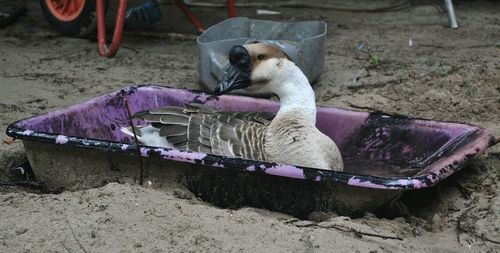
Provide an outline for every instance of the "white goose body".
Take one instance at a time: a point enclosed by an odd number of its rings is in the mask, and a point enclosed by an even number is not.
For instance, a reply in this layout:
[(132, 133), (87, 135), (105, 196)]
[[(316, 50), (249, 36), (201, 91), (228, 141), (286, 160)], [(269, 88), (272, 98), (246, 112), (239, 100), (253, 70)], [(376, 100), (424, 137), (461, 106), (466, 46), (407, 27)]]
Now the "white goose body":
[[(202, 152), (231, 157), (240, 157), (255, 160), (284, 163), (322, 169), (342, 171), (343, 167), (342, 157), (334, 141), (316, 128), (316, 106), (314, 93), (306, 77), (296, 65), (285, 57), (270, 57), (260, 62), (253, 61), (260, 48), (253, 50), (251, 46), (245, 46), (252, 58), (252, 71), (251, 76), (252, 84), (246, 90), (257, 90), (261, 89), (276, 94), (280, 100), (280, 109), (274, 117), (268, 113), (244, 112), (220, 112), (204, 108), (181, 108), (171, 107), (139, 113), (134, 116), (143, 119), (150, 124), (139, 128), (138, 139), (143, 145), (183, 149)], [(131, 135), (130, 129), (123, 128), (124, 132)], [(263, 49), (269, 49), (266, 44)]]

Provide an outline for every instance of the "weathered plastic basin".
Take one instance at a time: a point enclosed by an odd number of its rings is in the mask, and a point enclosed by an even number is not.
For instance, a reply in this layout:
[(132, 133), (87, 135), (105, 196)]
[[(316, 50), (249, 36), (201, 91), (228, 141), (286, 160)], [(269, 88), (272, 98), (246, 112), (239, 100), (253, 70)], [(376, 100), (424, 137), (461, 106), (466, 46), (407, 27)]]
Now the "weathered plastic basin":
[[(291, 213), (312, 211), (318, 209), (350, 215), (372, 211), (398, 198), (404, 190), (431, 187), (463, 167), (465, 163), (481, 155), (489, 146), (494, 144), (494, 137), (491, 131), (473, 125), (417, 119), (401, 116), (353, 111), (329, 107), (318, 107), (317, 126), (321, 131), (336, 141), (344, 158), (345, 168), (344, 173), (291, 165), (224, 157), (202, 153), (153, 147), (140, 146), (140, 152), (146, 168), (146, 178), (159, 186), (178, 182), (184, 176), (197, 181), (183, 182), (202, 198), (226, 206), (252, 205)], [(133, 86), (109, 93), (86, 102), (15, 122), (8, 127), (7, 134), (23, 141), (31, 165), (38, 180), (52, 187), (74, 190), (100, 186), (109, 181), (132, 181), (137, 178), (139, 165), (136, 146), (133, 141), (119, 130), (120, 126), (128, 125), (124, 99), (128, 99), (133, 113), (140, 111), (169, 105), (180, 106), (195, 102), (230, 111), (263, 111), (276, 112), (280, 104), (269, 100), (231, 95), (217, 97), (195, 91), (156, 86)]]

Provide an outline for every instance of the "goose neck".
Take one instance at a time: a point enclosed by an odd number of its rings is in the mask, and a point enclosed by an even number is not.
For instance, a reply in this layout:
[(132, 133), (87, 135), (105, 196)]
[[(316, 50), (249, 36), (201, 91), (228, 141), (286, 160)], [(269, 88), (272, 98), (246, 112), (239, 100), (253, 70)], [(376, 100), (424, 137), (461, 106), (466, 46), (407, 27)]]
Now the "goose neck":
[(315, 94), (306, 77), (302, 73), (302, 76), (298, 78), (292, 78), (280, 86), (283, 87), (277, 94), (280, 100), (280, 108), (277, 114), (277, 118), (283, 115), (290, 113), (296, 113), (298, 117), (302, 117), (314, 125), (315, 125), (316, 121), (316, 114), (317, 112), (315, 100)]

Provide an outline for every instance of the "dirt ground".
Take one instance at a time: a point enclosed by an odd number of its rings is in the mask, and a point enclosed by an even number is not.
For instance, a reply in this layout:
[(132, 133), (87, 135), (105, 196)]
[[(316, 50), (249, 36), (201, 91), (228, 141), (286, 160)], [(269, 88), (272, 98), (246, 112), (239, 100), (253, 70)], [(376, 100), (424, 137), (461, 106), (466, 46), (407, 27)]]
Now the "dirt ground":
[[(178, 191), (114, 183), (95, 189), (55, 194), (41, 194), (29, 189), (11, 185), (5, 174), (25, 159), (22, 143), (0, 145), (0, 180), (0, 252), (418, 252), (500, 252), (500, 145), (490, 148), (482, 158), (472, 162), (464, 169), (432, 189), (406, 193), (401, 200), (409, 211), (409, 215), (392, 219), (379, 218), (368, 212), (363, 218), (336, 217), (332, 214), (328, 219), (309, 221), (297, 221), (287, 215), (249, 207), (236, 210), (218, 208)], [(486, 127), (500, 135), (500, 1), (461, 1), (455, 4), (459, 29), (453, 30), (448, 27), (447, 17), (431, 5), (416, 6), (392, 12), (348, 12), (315, 8), (265, 7), (282, 13), (276, 16), (257, 16), (255, 7), (238, 8), (239, 15), (274, 20), (322, 20), (328, 23), (328, 36), (325, 52), (325, 72), (315, 87), (318, 104), (402, 114), (424, 118), (471, 123)], [(125, 32), (121, 49), (115, 58), (107, 59), (98, 57), (95, 40), (62, 37), (49, 27), (35, 1), (27, 1), (28, 13), (14, 24), (0, 31), (0, 130), (4, 139), (6, 126), (16, 120), (81, 102), (112, 90), (134, 84), (153, 83), (185, 88), (202, 89), (197, 82), (196, 34), (194, 29), (172, 2), (162, 1), (163, 20), (152, 29), (139, 32)], [(197, 7), (193, 9), (207, 27), (223, 19), (226, 14), (225, 9)], [(370, 234), (391, 236), (384, 239)], [(355, 6), (363, 6), (363, 2), (355, 1)], [(341, 1), (322, 1), (332, 3)]]

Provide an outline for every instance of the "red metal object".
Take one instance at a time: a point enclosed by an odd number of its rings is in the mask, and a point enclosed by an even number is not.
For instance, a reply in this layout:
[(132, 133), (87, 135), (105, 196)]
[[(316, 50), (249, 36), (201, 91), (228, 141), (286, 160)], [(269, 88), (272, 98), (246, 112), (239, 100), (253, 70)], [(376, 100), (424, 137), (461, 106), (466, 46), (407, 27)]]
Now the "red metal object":
[(45, 0), (47, 6), (53, 15), (58, 19), (64, 21), (71, 21), (77, 18), (81, 13), (87, 0)]
[(202, 27), (201, 23), (195, 16), (191, 11), (187, 5), (185, 4), (183, 0), (175, 0), (176, 4), (178, 5), (181, 10), (191, 22), (192, 22), (199, 32), (203, 32), (206, 30)]
[(227, 0), (228, 10), (228, 17), (231, 18), (236, 16), (235, 1), (233, 0)]
[(125, 19), (125, 15), (128, 3), (128, 0), (120, 0), (117, 12), (114, 30), (112, 41), (109, 49), (106, 44), (106, 29), (105, 25), (104, 4), (104, 0), (96, 0), (97, 18), (98, 45), (99, 55), (106, 57), (113, 57), (116, 53), (120, 45), (121, 41), (123, 28)]
[[(105, 25), (104, 4), (104, 0), (96, 0), (97, 18), (98, 47), (100, 55), (106, 57), (113, 57), (116, 53), (120, 45), (121, 41), (125, 17), (126, 9), (127, 11), (128, 0), (119, 0), (119, 4), (117, 12), (113, 36), (111, 44), (109, 48), (107, 47), (106, 42), (106, 29)], [(201, 23), (195, 16), (184, 2), (183, 0), (175, 0), (176, 3), (189, 20), (191, 21), (199, 32), (204, 32), (204, 29)], [(235, 3), (234, 0), (227, 0), (228, 8), (228, 17), (235, 17), (236, 15)]]
[[(205, 30), (201, 24), (201, 23), (195, 16), (190, 9), (184, 2), (183, 0), (175, 0), (176, 3), (189, 20), (191, 21), (200, 33), (204, 32)], [(236, 15), (235, 4), (234, 0), (227, 0), (228, 10), (228, 17), (235, 17)]]

